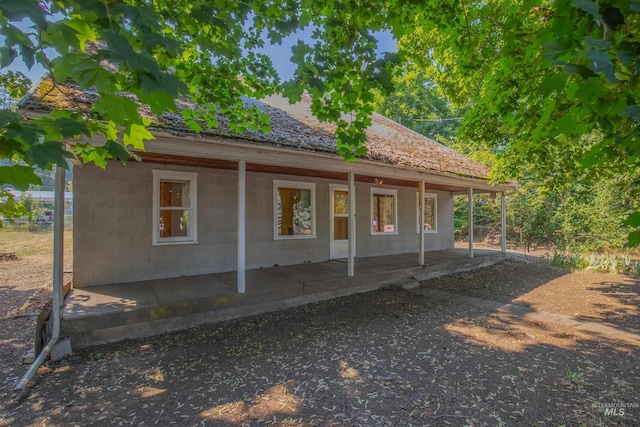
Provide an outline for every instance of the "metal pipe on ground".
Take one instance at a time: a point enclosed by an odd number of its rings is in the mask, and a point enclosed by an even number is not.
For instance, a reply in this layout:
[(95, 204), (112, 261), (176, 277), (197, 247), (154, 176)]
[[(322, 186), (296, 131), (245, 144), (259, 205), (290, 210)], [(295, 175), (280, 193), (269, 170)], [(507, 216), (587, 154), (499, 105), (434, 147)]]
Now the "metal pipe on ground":
[(52, 333), (51, 338), (36, 358), (25, 374), (17, 385), (15, 390), (24, 392), (28, 389), (28, 384), (51, 351), (57, 342), (60, 336), (60, 329), (61, 313), (63, 294), (63, 247), (64, 225), (64, 200), (65, 178), (65, 169), (56, 165), (55, 180), (54, 223), (54, 227), (53, 268), (53, 275), (52, 298), (53, 302), (52, 317)]

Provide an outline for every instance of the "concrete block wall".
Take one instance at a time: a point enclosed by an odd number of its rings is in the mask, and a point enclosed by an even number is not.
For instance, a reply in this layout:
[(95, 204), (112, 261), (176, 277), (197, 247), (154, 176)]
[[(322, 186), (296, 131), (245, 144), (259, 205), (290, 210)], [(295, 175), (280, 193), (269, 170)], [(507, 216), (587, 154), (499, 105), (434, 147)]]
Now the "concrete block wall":
[[(356, 248), (357, 257), (364, 257), (412, 252), (417, 252), (419, 247), (419, 238), (417, 226), (417, 188), (389, 186), (381, 186), (381, 188), (397, 190), (397, 216), (397, 234), (372, 235), (371, 226), (373, 220), (371, 212), (371, 186), (361, 183), (357, 183), (356, 188), (357, 233)], [(437, 233), (425, 233), (425, 250), (440, 250), (454, 247), (454, 220), (453, 215), (454, 209), (453, 196), (448, 192), (428, 190), (428, 193), (437, 194), (437, 210), (438, 228)]]
[[(247, 268), (273, 267), (275, 265), (287, 265), (324, 261), (329, 258), (329, 186), (330, 180), (317, 178), (278, 174), (256, 173), (247, 173), (246, 214), (247, 228), (246, 232), (247, 242), (246, 262)], [(316, 238), (274, 239), (274, 194), (273, 185), (274, 180), (301, 182), (316, 182), (315, 194)]]
[[(226, 206), (237, 206), (237, 176), (235, 171), (138, 163), (132, 162), (125, 166), (111, 161), (105, 170), (90, 166), (74, 169), (74, 285), (79, 287), (199, 274), (229, 270), (228, 265), (235, 265), (235, 230), (231, 239), (227, 231), (237, 229), (237, 215), (226, 215)], [(152, 246), (152, 221), (153, 169), (161, 169), (198, 172), (198, 244), (185, 244)]]
[[(235, 270), (237, 262), (237, 171), (172, 165), (149, 164), (132, 162), (125, 166), (111, 161), (105, 171), (91, 165), (74, 169), (74, 286), (82, 287), (202, 274)], [(247, 176), (247, 246), (246, 268), (255, 268), (323, 261), (330, 258), (330, 184), (347, 184), (336, 180), (250, 172)], [(198, 173), (197, 203), (198, 207), (198, 243), (152, 246), (152, 205), (153, 183), (152, 172), (155, 168)], [(357, 208), (357, 256), (361, 257), (417, 251), (418, 245), (416, 222), (416, 188), (384, 186), (398, 189), (398, 234), (371, 236), (370, 184), (357, 182), (356, 186)], [(316, 182), (316, 238), (275, 240), (274, 235), (273, 180)], [(436, 192), (438, 196), (438, 233), (425, 235), (426, 248), (433, 250), (453, 247), (453, 198), (449, 192)]]

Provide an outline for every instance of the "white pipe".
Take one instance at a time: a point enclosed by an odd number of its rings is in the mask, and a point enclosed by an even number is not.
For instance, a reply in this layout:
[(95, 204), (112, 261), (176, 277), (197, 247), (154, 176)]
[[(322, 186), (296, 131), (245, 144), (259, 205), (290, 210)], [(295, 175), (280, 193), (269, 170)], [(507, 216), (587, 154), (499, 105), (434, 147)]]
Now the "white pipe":
[(61, 312), (63, 296), (63, 249), (64, 227), (64, 200), (65, 178), (65, 169), (56, 165), (55, 178), (54, 220), (53, 253), (53, 274), (52, 297), (53, 304), (52, 311), (52, 335), (49, 341), (45, 346), (17, 385), (16, 390), (26, 391), (29, 382), (49, 354), (60, 337), (60, 328)]
[(348, 276), (353, 277), (355, 273), (355, 263), (356, 241), (356, 205), (355, 200), (356, 196), (355, 191), (355, 174), (351, 171), (348, 176), (348, 199), (349, 203), (348, 210)]
[(468, 190), (468, 225), (469, 247), (469, 258), (474, 258), (474, 228), (473, 224), (474, 220), (473, 203), (473, 198), (474, 192), (472, 186)]
[(425, 182), (421, 181), (419, 185), (419, 242), (419, 265), (424, 267), (425, 263), (425, 249), (424, 230), (425, 226), (424, 221), (425, 197), (424, 192), (425, 186)]
[(246, 280), (245, 273), (245, 260), (246, 252), (245, 254), (246, 241), (245, 237), (246, 231), (246, 161), (241, 159), (238, 163), (238, 218), (237, 241), (237, 291), (241, 294), (245, 293)]
[(502, 253), (506, 253), (506, 193), (502, 191), (501, 196), (501, 247)]

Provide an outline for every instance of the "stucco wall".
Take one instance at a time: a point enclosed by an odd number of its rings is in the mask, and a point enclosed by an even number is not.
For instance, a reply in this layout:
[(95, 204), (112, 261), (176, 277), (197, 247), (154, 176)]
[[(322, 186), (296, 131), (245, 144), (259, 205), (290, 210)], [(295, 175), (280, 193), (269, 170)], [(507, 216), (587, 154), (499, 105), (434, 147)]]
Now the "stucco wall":
[[(237, 171), (131, 162), (126, 166), (111, 161), (105, 170), (90, 166), (74, 169), (74, 284), (79, 287), (227, 271), (236, 269), (237, 190)], [(247, 177), (247, 202), (246, 206), (247, 236), (247, 269), (327, 260), (330, 256), (330, 225), (329, 184), (347, 184), (333, 180), (248, 172)], [(153, 186), (152, 173), (153, 169), (197, 172), (198, 244), (152, 246), (152, 202)], [(371, 236), (370, 184), (358, 182), (356, 186), (357, 218), (357, 257), (417, 251), (418, 237), (416, 230), (416, 188), (383, 186), (398, 189), (398, 234)], [(273, 179), (316, 183), (316, 239), (273, 240)], [(426, 248), (433, 250), (453, 247), (453, 198), (448, 192), (433, 192), (438, 194), (438, 233), (425, 235)]]

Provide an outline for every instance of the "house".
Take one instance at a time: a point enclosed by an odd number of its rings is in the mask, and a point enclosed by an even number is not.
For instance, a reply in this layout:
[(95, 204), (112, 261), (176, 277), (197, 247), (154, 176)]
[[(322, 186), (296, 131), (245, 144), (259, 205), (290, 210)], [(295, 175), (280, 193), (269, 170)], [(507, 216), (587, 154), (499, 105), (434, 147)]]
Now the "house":
[[(156, 139), (147, 143), (145, 152), (136, 152), (141, 161), (131, 161), (124, 165), (112, 160), (104, 170), (91, 165), (74, 164), (74, 187), (73, 284), (76, 289), (89, 291), (103, 286), (220, 273), (235, 273), (238, 294), (246, 291), (246, 271), (291, 265), (319, 263), (334, 259), (345, 259), (344, 277), (354, 276), (355, 260), (416, 252), (415, 266), (424, 265), (425, 252), (454, 248), (454, 194), (500, 193), (513, 188), (512, 184), (494, 185), (489, 182), (487, 168), (444, 146), (376, 113), (372, 117), (372, 125), (367, 131), (367, 156), (350, 164), (337, 154), (333, 124), (321, 123), (311, 115), (309, 96), (293, 105), (279, 95), (264, 99), (244, 101), (270, 115), (271, 133), (249, 131), (241, 136), (230, 131), (222, 116), (220, 128), (193, 134), (175, 113), (156, 118), (153, 130)], [(55, 87), (45, 78), (30, 93), (27, 102), (31, 116), (55, 108), (90, 107), (96, 96), (69, 83)], [(468, 256), (474, 256), (471, 242)], [(186, 100), (181, 107), (191, 108)]]

